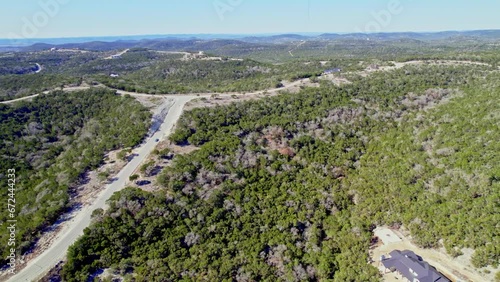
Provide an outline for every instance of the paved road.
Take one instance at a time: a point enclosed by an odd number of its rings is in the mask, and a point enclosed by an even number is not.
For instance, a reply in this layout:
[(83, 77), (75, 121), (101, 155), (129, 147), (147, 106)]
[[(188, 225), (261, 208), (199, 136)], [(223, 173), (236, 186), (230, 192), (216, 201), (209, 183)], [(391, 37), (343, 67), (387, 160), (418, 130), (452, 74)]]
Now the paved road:
[(115, 58), (120, 57), (129, 51), (131, 49), (128, 49), (124, 50), (114, 55), (112, 55), (108, 57), (105, 58), (105, 60), (109, 60)]
[(38, 69), (36, 69), (38, 70), (34, 72), (36, 73), (40, 73), (41, 72), (43, 68), (42, 67), (39, 63), (36, 63)]
[[(136, 169), (154, 149), (156, 145), (155, 139), (161, 140), (170, 135), (171, 130), (181, 115), (185, 104), (190, 101), (196, 98), (210, 96), (214, 94), (222, 96), (230, 96), (237, 93), (206, 93), (182, 95), (155, 95), (125, 92), (126, 91), (117, 91), (120, 95), (129, 94), (133, 96), (145, 96), (168, 97), (175, 101), (167, 115), (164, 122), (158, 131), (135, 151), (138, 155), (122, 169), (117, 176), (117, 180), (105, 188), (98, 196), (94, 203), (90, 206), (83, 208), (73, 219), (59, 234), (52, 244), (50, 248), (28, 263), (28, 265), (17, 274), (8, 280), (16, 282), (21, 281), (34, 281), (46, 273), (65, 257), (68, 247), (75, 242), (78, 237), (82, 235), (85, 228), (90, 225), (90, 216), (95, 209), (104, 208), (106, 200), (110, 198), (112, 194), (124, 188), (129, 177)], [(288, 89), (288, 88), (299, 85), (306, 80), (300, 80), (287, 84), (282, 88), (267, 90), (270, 93)], [(32, 96), (21, 98), (15, 100), (0, 102), (6, 104), (24, 100), (30, 99), (39, 95), (39, 94)], [(78, 87), (74, 88), (63, 89), (66, 91), (77, 90), (82, 90), (89, 87)], [(249, 95), (263, 94), (266, 90), (249, 93), (245, 93)], [(166, 101), (167, 104), (172, 101)]]
[[(91, 206), (87, 206), (77, 213), (70, 223), (63, 227), (63, 228), (47, 250), (29, 262), (26, 267), (8, 280), (13, 282), (24, 281), (35, 281), (41, 278), (61, 260), (65, 258), (68, 248), (83, 234), (83, 230), (90, 225), (92, 212), (96, 209), (101, 208), (105, 208), (107, 200), (116, 192), (124, 188), (129, 178), (139, 166), (154, 149), (156, 146), (156, 138), (162, 140), (170, 134), (173, 127), (181, 115), (184, 107), (187, 102), (200, 97), (216, 94), (220, 96), (230, 96), (236, 93), (208, 93), (180, 95), (156, 95), (133, 93), (118, 90), (117, 93), (122, 95), (129, 94), (133, 96), (152, 96), (170, 98), (164, 103), (170, 103), (174, 102), (166, 116), (165, 120), (157, 132), (138, 148), (133, 153), (139, 154), (127, 164), (116, 176), (117, 180), (107, 186), (98, 196)], [(302, 83), (302, 80), (287, 84), (284, 88), (280, 88), (267, 90), (269, 92), (276, 92)], [(3, 103), (13, 103), (17, 101), (30, 99), (39, 95), (35, 95), (5, 102)], [(89, 87), (64, 88), (63, 91), (82, 90)], [(247, 95), (255, 95), (264, 93), (266, 90), (249, 93)]]
[[(83, 235), (83, 230), (90, 225), (92, 211), (99, 208), (105, 208), (107, 200), (116, 192), (124, 188), (129, 177), (136, 169), (154, 149), (156, 145), (155, 139), (163, 139), (170, 135), (173, 127), (181, 115), (185, 104), (198, 96), (173, 97), (174, 102), (167, 115), (164, 122), (156, 133), (138, 148), (135, 151), (138, 155), (121, 170), (116, 177), (116, 181), (106, 186), (105, 190), (100, 193), (97, 198), (91, 206), (84, 207), (60, 233), (52, 244), (50, 248), (28, 263), (27, 266), (14, 276), (7, 281), (19, 282), (22, 281), (35, 281), (44, 275), (65, 257), (68, 247), (74, 243), (79, 236)], [(172, 103), (171, 99), (165, 103)]]

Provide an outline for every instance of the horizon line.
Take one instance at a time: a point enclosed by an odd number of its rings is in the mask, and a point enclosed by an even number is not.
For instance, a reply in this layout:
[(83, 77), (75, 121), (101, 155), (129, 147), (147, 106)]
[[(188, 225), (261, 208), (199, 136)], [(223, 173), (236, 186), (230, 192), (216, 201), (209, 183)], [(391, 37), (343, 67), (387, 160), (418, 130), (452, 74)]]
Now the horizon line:
[(23, 40), (32, 40), (55, 39), (72, 39), (95, 38), (110, 38), (117, 37), (115, 38), (125, 37), (158, 36), (193, 36), (197, 35), (210, 36), (257, 36), (255, 35), (264, 36), (287, 35), (303, 35), (308, 34), (312, 35), (333, 34), (345, 35), (352, 34), (386, 34), (409, 33), (421, 33), (419, 34), (430, 33), (457, 32), (467, 32), (490, 31), (500, 31), (500, 29), (482, 29), (460, 30), (449, 30), (427, 31), (398, 31), (376, 32), (344, 32), (336, 31), (314, 32), (279, 32), (257, 33), (176, 33), (154, 34), (145, 34), (111, 35), (90, 35), (78, 36), (44, 37), (22, 38), (0, 38), (0, 40), (10, 40), (14, 41)]

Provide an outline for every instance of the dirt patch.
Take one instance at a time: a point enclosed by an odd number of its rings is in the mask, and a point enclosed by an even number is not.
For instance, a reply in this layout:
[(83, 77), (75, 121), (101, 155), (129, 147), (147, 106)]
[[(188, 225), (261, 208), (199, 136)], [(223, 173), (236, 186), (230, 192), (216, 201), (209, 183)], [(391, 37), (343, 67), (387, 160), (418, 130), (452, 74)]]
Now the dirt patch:
[(343, 84), (348, 84), (353, 83), (341, 75), (335, 74), (328, 74), (327, 75), (323, 75), (320, 79), (324, 80), (329, 81), (338, 86), (345, 85)]
[(112, 181), (117, 174), (124, 168), (127, 162), (123, 160), (118, 158), (118, 154), (122, 150), (116, 150), (110, 152), (106, 154), (104, 159), (105, 163), (101, 167), (96, 170), (87, 173), (88, 177), (88, 181), (86, 184), (76, 187), (76, 194), (74, 198), (75, 201), (84, 205), (90, 205), (97, 196), (100, 191), (104, 189), (105, 185)]
[(240, 102), (253, 100), (260, 99), (266, 96), (265, 94), (252, 95), (240, 94), (235, 94), (230, 96), (225, 96), (213, 95), (210, 97), (202, 97), (198, 99), (192, 101), (186, 104), (185, 109), (187, 111), (197, 108), (209, 108), (217, 106), (221, 106), (228, 105), (235, 102)]
[(265, 97), (271, 97), (279, 95), (286, 92), (289, 93), (298, 93), (303, 89), (307, 87), (318, 87), (321, 85), (319, 83), (313, 82), (309, 79), (305, 79), (293, 82), (283, 81), (284, 87), (267, 90), (248, 93), (235, 93), (215, 94), (209, 95), (211, 96), (204, 95), (199, 98), (187, 103), (185, 107), (185, 111), (191, 110), (195, 108), (199, 108), (203, 107), (208, 108), (218, 106), (222, 106), (230, 104), (236, 102), (241, 102), (254, 100), (261, 99)]
[(166, 147), (170, 149), (171, 152), (175, 155), (182, 155), (191, 153), (200, 149), (200, 148), (193, 145), (179, 146), (169, 142), (166, 142)]
[(144, 96), (134, 96), (135, 99), (139, 102), (145, 107), (153, 111), (153, 113), (155, 109), (160, 106), (164, 103), (164, 98), (160, 97)]

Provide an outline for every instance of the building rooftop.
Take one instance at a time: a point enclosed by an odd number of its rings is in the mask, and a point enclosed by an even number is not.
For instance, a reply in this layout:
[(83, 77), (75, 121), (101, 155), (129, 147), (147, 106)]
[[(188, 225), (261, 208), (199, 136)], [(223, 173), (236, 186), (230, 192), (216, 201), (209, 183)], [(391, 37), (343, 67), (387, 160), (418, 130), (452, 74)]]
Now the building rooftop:
[(340, 72), (343, 70), (339, 68), (332, 68), (334, 69), (329, 69), (324, 72), (327, 73), (327, 74)]
[(387, 269), (396, 270), (400, 273), (406, 278), (410, 281), (415, 282), (452, 282), (440, 273), (433, 267), (431, 266), (420, 257), (413, 252), (408, 250), (401, 251), (395, 250), (390, 253), (391, 258), (383, 258), (381, 262)]

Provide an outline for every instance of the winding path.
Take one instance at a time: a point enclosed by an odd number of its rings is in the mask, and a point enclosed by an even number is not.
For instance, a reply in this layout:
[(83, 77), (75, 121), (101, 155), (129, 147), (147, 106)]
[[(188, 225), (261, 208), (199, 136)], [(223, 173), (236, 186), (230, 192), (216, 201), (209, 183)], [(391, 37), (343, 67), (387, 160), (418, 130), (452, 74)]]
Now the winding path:
[(41, 94), (37, 94), (33, 95), (24, 97), (11, 100), (5, 101), (1, 101), (0, 104), (12, 104), (20, 101), (29, 100), (34, 98), (40, 95)]

